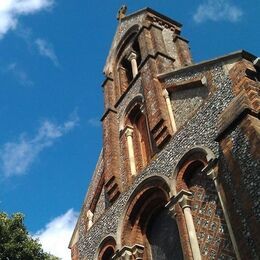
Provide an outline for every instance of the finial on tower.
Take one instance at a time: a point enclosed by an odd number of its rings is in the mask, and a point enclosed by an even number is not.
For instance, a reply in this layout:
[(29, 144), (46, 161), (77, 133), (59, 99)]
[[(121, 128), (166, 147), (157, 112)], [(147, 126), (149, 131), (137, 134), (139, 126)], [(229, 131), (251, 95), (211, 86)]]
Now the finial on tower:
[(117, 16), (117, 20), (119, 21), (123, 20), (121, 19), (124, 18), (126, 15), (127, 10), (127, 6), (126, 5), (122, 5), (118, 12)]

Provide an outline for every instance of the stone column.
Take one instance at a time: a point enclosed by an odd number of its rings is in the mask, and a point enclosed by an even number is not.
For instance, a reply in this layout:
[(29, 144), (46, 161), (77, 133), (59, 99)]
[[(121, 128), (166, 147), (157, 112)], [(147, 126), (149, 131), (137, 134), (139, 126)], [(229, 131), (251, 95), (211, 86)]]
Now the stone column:
[(171, 103), (168, 91), (165, 88), (163, 91), (163, 95), (165, 99), (169, 115), (170, 119), (173, 132), (174, 134), (177, 130), (176, 124), (173, 112)]
[(136, 175), (136, 171), (135, 158), (134, 154), (133, 139), (133, 128), (129, 126), (127, 126), (125, 132), (127, 140), (128, 150), (129, 157), (129, 161), (131, 173), (132, 175)]
[(232, 244), (236, 255), (236, 258), (239, 260), (241, 259), (239, 252), (238, 247), (234, 234), (230, 221), (225, 201), (226, 201), (224, 193), (221, 192), (221, 185), (219, 182), (218, 177), (218, 173), (217, 171), (213, 169), (209, 169), (207, 174), (214, 182), (215, 186), (218, 196), (223, 212), (224, 216), (227, 226)]
[(133, 78), (135, 78), (135, 77), (138, 73), (137, 58), (137, 54), (135, 52), (131, 52), (129, 56), (128, 55), (128, 59), (131, 63), (132, 71)]
[(194, 259), (197, 260), (201, 259), (201, 257), (199, 245), (197, 238), (196, 232), (195, 228), (191, 211), (190, 203), (188, 201), (188, 197), (186, 196), (185, 195), (180, 203), (180, 204), (183, 210), (185, 218), (187, 228), (191, 246), (192, 251)]
[(189, 198), (192, 194), (193, 193), (183, 190), (181, 190), (176, 196), (172, 197), (168, 203), (167, 202), (166, 206), (170, 211), (174, 212), (175, 210), (175, 206), (178, 202), (181, 207), (183, 211), (187, 229), (188, 231), (189, 240), (192, 252), (193, 258), (195, 260), (201, 260), (201, 257), (199, 245), (197, 238), (196, 232), (190, 207)]

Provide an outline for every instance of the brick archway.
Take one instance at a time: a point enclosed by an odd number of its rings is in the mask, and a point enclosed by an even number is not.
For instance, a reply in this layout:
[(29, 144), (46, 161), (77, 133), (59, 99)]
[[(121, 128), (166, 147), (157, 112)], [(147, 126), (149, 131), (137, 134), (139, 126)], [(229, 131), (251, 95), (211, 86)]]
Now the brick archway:
[(102, 242), (99, 247), (98, 256), (97, 260), (109, 260), (113, 258), (111, 257), (115, 254), (116, 248), (116, 243), (115, 239), (111, 236), (107, 236)]
[(152, 146), (147, 117), (144, 107), (143, 96), (141, 95), (136, 95), (128, 104), (120, 120), (120, 124), (121, 134), (120, 138), (122, 153), (125, 158), (123, 163), (124, 171), (124, 175), (125, 181), (128, 185), (132, 183), (134, 176), (142, 171), (147, 165), (151, 159), (153, 152)]
[[(207, 153), (202, 150), (194, 150), (187, 153), (180, 162), (176, 178), (176, 188), (177, 192), (184, 190), (191, 192), (190, 202), (191, 212), (202, 259), (235, 259), (234, 252), (224, 217), (223, 212), (216, 188), (212, 179), (205, 174), (202, 170), (208, 163)], [(183, 212), (179, 209), (178, 213), (180, 221), (185, 222)], [(182, 242), (187, 244), (187, 240)]]
[[(152, 232), (147, 229), (151, 229), (152, 224), (156, 222), (161, 215), (162, 212), (166, 212), (167, 218), (171, 218), (168, 213), (167, 209), (165, 209), (165, 204), (169, 201), (170, 195), (170, 188), (164, 179), (159, 177), (153, 177), (146, 180), (137, 188), (129, 202), (123, 219), (121, 235), (121, 242), (122, 246), (132, 247), (138, 244), (144, 246), (143, 259), (153, 259), (151, 255), (151, 246), (149, 243), (151, 236)], [(171, 220), (175, 223), (177, 232), (176, 233), (178, 237), (179, 235), (178, 229), (174, 219)]]

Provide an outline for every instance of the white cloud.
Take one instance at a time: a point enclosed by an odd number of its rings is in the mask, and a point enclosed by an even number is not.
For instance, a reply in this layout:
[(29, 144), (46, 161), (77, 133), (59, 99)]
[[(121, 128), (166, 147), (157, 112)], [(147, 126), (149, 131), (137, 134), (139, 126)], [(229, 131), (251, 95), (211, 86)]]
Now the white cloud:
[(15, 29), (18, 23), (19, 16), (27, 15), (36, 13), (37, 12), (47, 9), (53, 6), (54, 2), (54, 0), (1, 0), (0, 3), (0, 39), (10, 30)]
[(0, 158), (2, 170), (5, 176), (8, 177), (16, 175), (21, 175), (26, 173), (41, 151), (48, 147), (52, 146), (56, 140), (60, 138), (67, 133), (73, 129), (78, 123), (79, 119), (75, 112), (68, 121), (60, 125), (55, 124), (48, 120), (46, 120), (42, 123), (34, 137), (30, 138), (27, 137), (26, 134), (21, 134), (17, 142), (9, 142), (5, 143), (0, 151)]
[(9, 64), (7, 67), (8, 68), (4, 70), (4, 72), (8, 72), (12, 74), (17, 81), (22, 85), (27, 86), (32, 86), (34, 84), (32, 80), (31, 80), (27, 74), (18, 64), (14, 62), (14, 63)]
[(16, 28), (15, 32), (17, 36), (24, 40), (27, 46), (30, 51), (35, 49), (38, 53), (40, 55), (51, 60), (55, 66), (59, 67), (60, 65), (59, 61), (52, 44), (48, 41), (42, 38), (34, 38), (33, 32), (30, 28), (25, 26), (20, 23)]
[(63, 260), (71, 260), (70, 251), (68, 248), (69, 242), (73, 232), (79, 214), (72, 209), (70, 209), (63, 215), (57, 217), (51, 221), (41, 230), (36, 233), (34, 237), (39, 239), (39, 241), (42, 245), (44, 251), (52, 254), (59, 257)]
[(101, 125), (101, 123), (99, 119), (97, 118), (91, 118), (87, 120), (87, 123), (93, 127), (100, 127)]
[(34, 84), (32, 80), (29, 77), (25, 71), (15, 62), (13, 62), (8, 65), (6, 69), (3, 69), (3, 72), (7, 73), (7, 72), (12, 74), (13, 76), (21, 85), (26, 86), (32, 86)]
[(207, 0), (207, 1), (199, 5), (193, 17), (195, 21), (195, 22), (200, 23), (208, 20), (215, 21), (222, 21), (220, 20), (226, 21), (235, 22), (239, 21), (243, 14), (242, 10), (238, 7), (233, 4), (228, 0)]
[(35, 43), (39, 52), (39, 54), (48, 58), (53, 62), (55, 66), (59, 66), (58, 58), (57, 57), (53, 48), (51, 44), (45, 40), (40, 38), (39, 38), (35, 40)]

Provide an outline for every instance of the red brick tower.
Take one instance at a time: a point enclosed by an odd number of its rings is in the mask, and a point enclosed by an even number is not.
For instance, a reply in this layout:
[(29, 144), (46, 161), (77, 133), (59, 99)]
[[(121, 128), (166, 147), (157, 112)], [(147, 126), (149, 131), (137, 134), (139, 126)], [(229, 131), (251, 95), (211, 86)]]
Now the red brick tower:
[[(103, 84), (105, 101), (105, 112), (102, 118), (104, 133), (103, 137), (104, 141), (103, 151), (104, 159), (104, 183), (109, 201), (113, 203), (120, 193), (128, 188), (134, 178), (149, 162), (156, 153), (161, 150), (176, 130), (176, 126), (173, 127), (165, 100), (165, 93), (162, 85), (159, 81), (157, 76), (162, 73), (169, 72), (176, 68), (191, 64), (191, 60), (187, 41), (180, 37), (180, 24), (149, 9), (134, 13), (130, 22), (125, 17), (120, 19), (119, 29), (114, 39), (107, 61), (104, 71), (107, 78)], [(163, 34), (166, 34), (162, 28), (167, 27), (167, 36), (175, 37), (171, 42), (166, 43)], [(134, 17), (144, 17), (137, 25)], [(167, 52), (167, 48), (172, 50)]]

